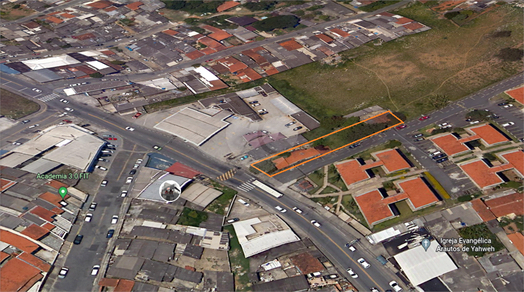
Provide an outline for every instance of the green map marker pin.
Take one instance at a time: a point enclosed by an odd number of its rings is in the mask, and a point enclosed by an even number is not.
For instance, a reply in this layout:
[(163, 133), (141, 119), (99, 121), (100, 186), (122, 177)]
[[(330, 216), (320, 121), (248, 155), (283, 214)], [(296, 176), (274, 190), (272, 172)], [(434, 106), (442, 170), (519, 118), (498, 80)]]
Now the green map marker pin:
[(60, 187), (58, 191), (60, 195), (62, 198), (63, 200), (66, 195), (67, 195), (68, 191), (66, 187)]

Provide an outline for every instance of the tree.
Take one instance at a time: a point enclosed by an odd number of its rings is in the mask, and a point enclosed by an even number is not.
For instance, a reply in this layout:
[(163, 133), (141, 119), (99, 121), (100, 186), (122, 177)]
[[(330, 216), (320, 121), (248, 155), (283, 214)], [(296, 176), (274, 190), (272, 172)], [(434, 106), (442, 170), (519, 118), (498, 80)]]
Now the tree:
[(98, 72), (96, 72), (94, 73), (89, 75), (90, 77), (95, 78), (102, 78), (104, 75)]
[(299, 23), (300, 19), (293, 15), (278, 15), (280, 16), (271, 17), (254, 23), (253, 26), (257, 29), (263, 31), (271, 31), (275, 29), (284, 29), (297, 26)]
[(259, 2), (249, 2), (244, 4), (244, 7), (250, 10), (251, 11), (259, 11), (264, 10), (268, 11), (273, 9), (274, 7), (278, 2), (276, 1), (261, 1)]

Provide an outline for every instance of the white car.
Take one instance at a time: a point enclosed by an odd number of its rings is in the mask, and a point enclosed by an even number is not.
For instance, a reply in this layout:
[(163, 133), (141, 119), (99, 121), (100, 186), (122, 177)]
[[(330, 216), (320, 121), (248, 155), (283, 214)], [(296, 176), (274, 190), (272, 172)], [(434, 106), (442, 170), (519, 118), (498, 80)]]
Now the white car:
[(396, 281), (391, 281), (389, 284), (395, 291), (396, 292), (402, 291), (402, 288), (398, 285)]
[(136, 164), (141, 164), (143, 161), (143, 159), (138, 159), (136, 162)]
[(64, 267), (59, 271), (58, 278), (62, 279), (66, 277), (68, 273), (69, 269), (65, 267)]
[(350, 251), (355, 252), (357, 250), (353, 245), (349, 245), (349, 243), (347, 243), (346, 246)]
[(121, 193), (121, 197), (126, 197), (128, 193), (128, 191), (127, 190), (123, 190)]
[(118, 216), (117, 215), (113, 215), (112, 219), (111, 220), (111, 224), (116, 224), (118, 221)]
[(351, 277), (356, 279), (357, 277), (358, 279), (358, 275), (350, 268), (348, 268), (347, 271), (348, 273)]
[(446, 126), (450, 124), (447, 123), (443, 123), (438, 125), (441, 129), (442, 128)]
[(106, 180), (104, 180), (102, 181), (100, 186), (103, 187), (107, 186), (108, 181)]
[(508, 108), (513, 107), (513, 104), (508, 104), (503, 106), (504, 108)]
[(315, 227), (320, 228), (321, 226), (322, 225), (315, 220), (311, 220), (310, 223), (311, 221), (311, 225), (312, 223)]
[(287, 210), (280, 206), (277, 206), (274, 208), (283, 213), (287, 212)]
[(125, 129), (129, 131), (134, 131), (135, 129), (131, 127), (126, 127)]
[(126, 184), (130, 184), (133, 180), (133, 177), (127, 177), (126, 182)]
[(66, 107), (66, 108), (63, 109), (67, 111), (69, 112), (73, 112), (74, 110), (74, 109)]
[(65, 112), (63, 113), (58, 115), (58, 117), (63, 117), (67, 115), (67, 112)]
[(366, 269), (370, 267), (371, 266), (364, 258), (360, 258), (356, 261)]
[(34, 128), (39, 126), (39, 124), (35, 124), (33, 125), (32, 125), (28, 127), (29, 129)]
[(37, 88), (33, 88), (32, 90), (38, 93), (41, 93), (43, 91)]
[(470, 124), (476, 124), (480, 122), (481, 121), (476, 120), (478, 121), (471, 121)]
[(140, 165), (139, 164), (135, 164), (133, 167), (133, 169), (137, 169)]
[(259, 112), (259, 113), (268, 111), (265, 109), (261, 109), (257, 111)]
[(100, 269), (100, 265), (94, 265), (92, 270), (91, 273), (92, 276), (96, 276), (98, 273)]
[(511, 126), (515, 124), (514, 122), (509, 122), (501, 125), (504, 127), (506, 127)]
[(68, 103), (70, 102), (65, 99), (60, 99), (59, 101), (63, 103)]
[(88, 213), (85, 218), (85, 222), (91, 222), (91, 221), (93, 217), (94, 216), (90, 213)]
[(302, 210), (296, 207), (291, 208), (296, 212), (300, 214), (304, 213), (303, 212)]
[(109, 170), (105, 167), (97, 165), (96, 168), (104, 171), (105, 171)]

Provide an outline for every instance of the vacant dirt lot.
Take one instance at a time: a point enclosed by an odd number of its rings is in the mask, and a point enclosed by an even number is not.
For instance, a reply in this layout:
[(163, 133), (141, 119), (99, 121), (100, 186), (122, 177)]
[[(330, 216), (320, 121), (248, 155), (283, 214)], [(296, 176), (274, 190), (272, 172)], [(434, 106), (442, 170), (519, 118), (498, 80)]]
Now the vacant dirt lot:
[[(351, 59), (342, 65), (335, 67), (313, 63), (272, 76), (270, 79), (277, 89), (290, 93), (289, 98), (322, 121), (334, 115), (343, 115), (368, 106), (377, 104), (394, 111), (400, 111), (410, 118), (435, 109), (434, 100), (455, 100), (461, 98), (486, 86), (515, 74), (522, 70), (520, 61), (503, 61), (496, 57), (502, 48), (522, 48), (523, 30), (522, 18), (524, 12), (508, 5), (499, 7), (480, 16), (466, 25), (459, 28), (446, 19), (438, 19), (437, 14), (420, 2), (395, 13), (414, 19), (431, 27), (429, 31), (406, 37), (378, 46), (370, 44), (346, 52), (342, 55)], [(493, 34), (502, 31), (511, 31), (510, 36), (501, 36)]]
[(13, 119), (18, 119), (22, 117), (26, 116), (39, 110), (40, 106), (36, 103), (16, 94), (6, 90), (0, 88), (0, 114)]

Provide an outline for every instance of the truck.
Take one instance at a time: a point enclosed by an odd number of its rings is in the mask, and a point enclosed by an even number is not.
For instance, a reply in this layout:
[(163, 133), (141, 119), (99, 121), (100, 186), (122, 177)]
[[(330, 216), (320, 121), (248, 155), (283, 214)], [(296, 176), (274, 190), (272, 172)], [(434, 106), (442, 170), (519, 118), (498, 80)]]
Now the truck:
[(256, 180), (252, 182), (252, 184), (269, 194), (277, 198), (279, 198), (283, 196), (283, 194), (270, 187), (263, 183), (257, 180)]

